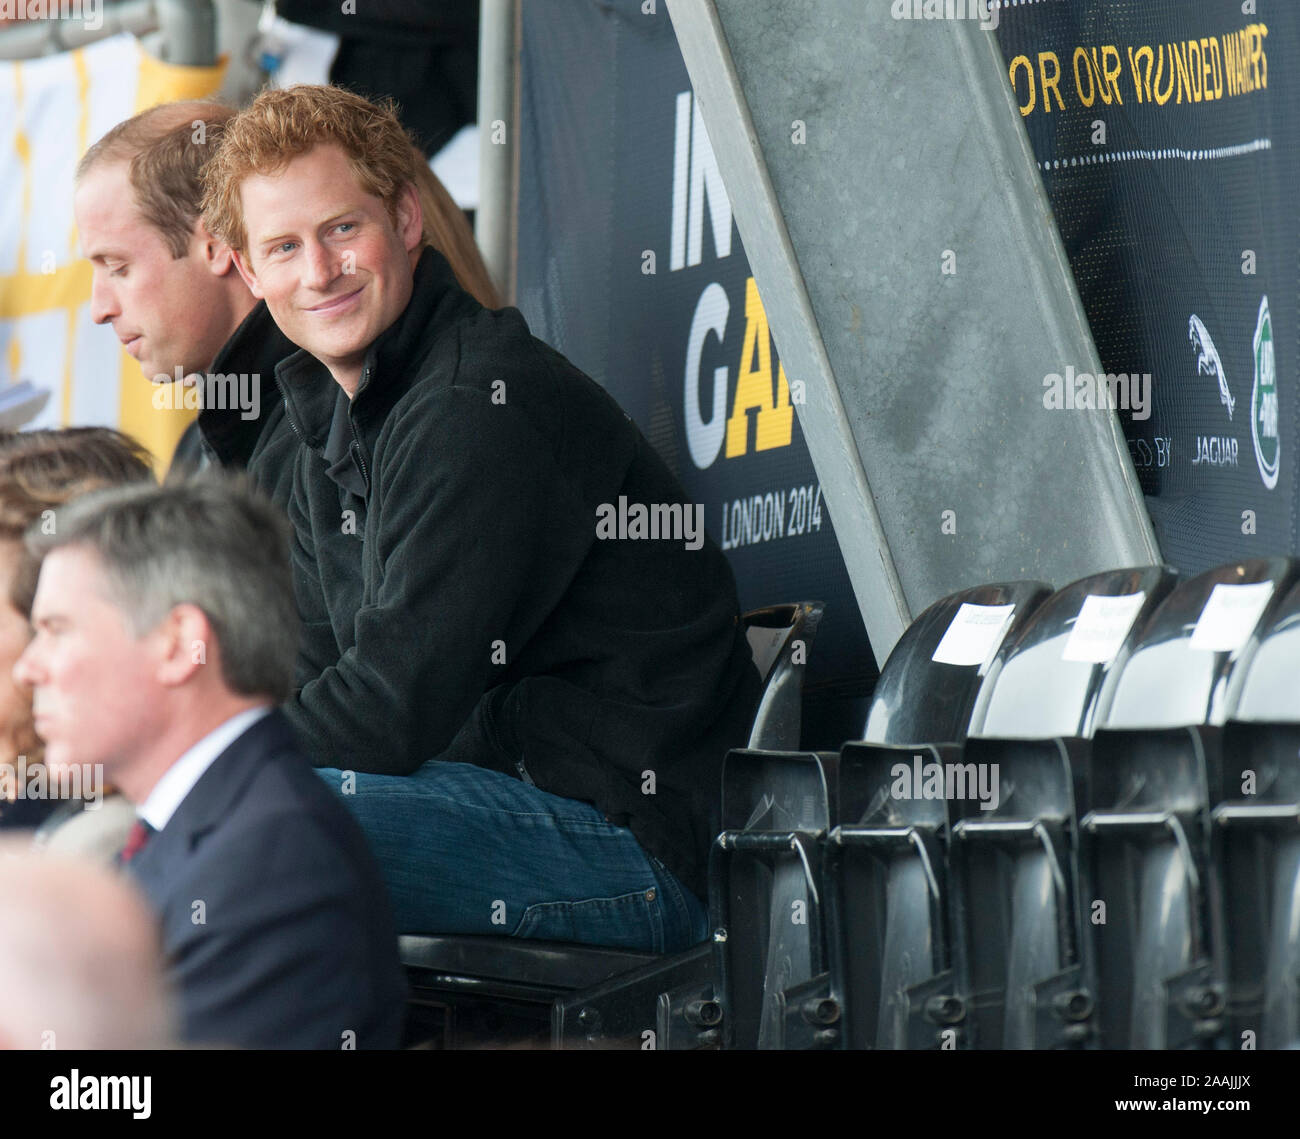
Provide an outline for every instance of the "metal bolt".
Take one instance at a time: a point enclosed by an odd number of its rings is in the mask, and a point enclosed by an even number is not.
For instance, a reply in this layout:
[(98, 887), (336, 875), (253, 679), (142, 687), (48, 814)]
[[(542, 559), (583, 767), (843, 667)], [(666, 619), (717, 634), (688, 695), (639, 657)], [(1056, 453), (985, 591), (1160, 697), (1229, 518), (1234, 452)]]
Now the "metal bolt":
[(1075, 990), (1057, 994), (1053, 999), (1053, 1005), (1057, 1013), (1066, 1021), (1075, 1022), (1086, 1020), (1090, 1017), (1093, 1010), (1093, 1002), (1090, 994), (1082, 990)]
[(1214, 986), (1206, 986), (1190, 991), (1186, 999), (1187, 1008), (1196, 1016), (1213, 1017), (1223, 1011), (1224, 1003), (1222, 990)]
[(935, 1023), (947, 1025), (955, 1024), (964, 1019), (965, 1011), (963, 1002), (954, 996), (948, 995), (932, 996), (926, 1003), (925, 1015)]
[(696, 999), (689, 1002), (683, 1010), (683, 1015), (688, 1022), (696, 1026), (712, 1027), (720, 1024), (723, 1015), (720, 1003), (715, 1000)]
[(836, 1023), (840, 1016), (840, 1009), (838, 1003), (832, 998), (813, 998), (804, 1003), (801, 1010), (803, 1016), (810, 1024), (828, 1026)]

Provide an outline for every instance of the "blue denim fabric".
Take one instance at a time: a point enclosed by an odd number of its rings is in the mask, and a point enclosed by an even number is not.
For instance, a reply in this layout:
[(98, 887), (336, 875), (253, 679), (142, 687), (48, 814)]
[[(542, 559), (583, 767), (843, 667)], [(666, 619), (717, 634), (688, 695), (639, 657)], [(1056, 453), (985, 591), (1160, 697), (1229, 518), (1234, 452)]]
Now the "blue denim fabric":
[(697, 897), (640, 846), (629, 829), (612, 824), (592, 805), (556, 796), (513, 777), (475, 765), (434, 760), (407, 777), (347, 772), (354, 788), (347, 794), (344, 771), (317, 769), (362, 825), (388, 885), (399, 932), (496, 934), (661, 952), (677, 952), (705, 939), (708, 911)]

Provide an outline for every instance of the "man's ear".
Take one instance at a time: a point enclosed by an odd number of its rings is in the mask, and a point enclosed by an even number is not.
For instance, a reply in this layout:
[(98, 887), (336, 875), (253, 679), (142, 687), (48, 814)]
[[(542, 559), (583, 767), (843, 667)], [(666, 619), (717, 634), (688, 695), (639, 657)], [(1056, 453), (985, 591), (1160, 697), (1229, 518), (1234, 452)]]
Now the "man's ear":
[(199, 253), (210, 272), (215, 276), (224, 277), (233, 269), (232, 251), (226, 243), (212, 235), (201, 216), (196, 224), (194, 237)]
[(397, 230), (403, 241), (404, 247), (409, 254), (418, 247), (423, 237), (423, 219), (421, 202), (418, 192), (413, 184), (407, 183), (403, 188), (396, 204)]
[(236, 269), (254, 296), (259, 300), (264, 299), (264, 294), (255, 275), (250, 269), (243, 254), (238, 251), (231, 249), (230, 254)]
[(158, 638), (157, 679), (168, 687), (181, 685), (188, 681), (197, 670), (207, 665), (208, 653), (213, 646), (213, 633), (211, 624), (204, 612), (194, 604), (184, 603), (174, 607), (151, 634)]

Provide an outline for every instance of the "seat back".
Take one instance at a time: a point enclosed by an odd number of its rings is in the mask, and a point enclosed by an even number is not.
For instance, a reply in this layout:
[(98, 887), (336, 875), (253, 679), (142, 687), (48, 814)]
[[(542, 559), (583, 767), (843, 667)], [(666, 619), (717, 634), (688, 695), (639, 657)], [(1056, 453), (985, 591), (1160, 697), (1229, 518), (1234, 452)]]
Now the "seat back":
[(743, 620), (755, 665), (763, 679), (763, 688), (747, 744), (750, 749), (793, 750), (798, 748), (800, 740), (803, 673), (824, 611), (823, 602), (809, 601), (751, 610), (744, 615)]
[(933, 604), (915, 620), (895, 646), (877, 680), (863, 737), (867, 743), (908, 745), (964, 741), (977, 697), (1000, 647), (1016, 636), (1024, 621), (1052, 591), (1046, 583), (1030, 581), (983, 585), (956, 593)]
[(1233, 719), (1225, 725), (1222, 742), (1221, 787), (1212, 812), (1212, 859), (1217, 888), (1212, 894), (1222, 901), (1229, 1032), (1228, 1042), (1231, 1047), (1286, 1048), (1300, 1047), (1300, 893), (1294, 888), (1300, 873), (1300, 708), (1295, 696), (1295, 679), (1300, 667), (1300, 585), (1287, 593), (1259, 638), (1259, 644), (1240, 685)]
[(822, 845), (832, 815), (837, 757), (831, 754), (740, 750), (728, 753), (723, 772), (723, 830), (714, 845), (710, 864), (710, 915), (717, 951), (724, 1012), (723, 1037), (726, 1046), (744, 1048), (783, 1048), (788, 994), (826, 970), (820, 885)]
[(1112, 669), (1111, 692), (1097, 718), (1098, 726), (1115, 729), (1160, 729), (1202, 724), (1221, 725), (1234, 714), (1241, 686), (1258, 645), (1261, 631), (1269, 627), (1274, 613), (1296, 580), (1297, 563), (1288, 558), (1269, 558), (1230, 563), (1178, 584), (1152, 614), (1122, 668)]
[(1300, 1045), (1300, 892), (1296, 888), (1300, 872), (1300, 723), (1229, 723), (1223, 731), (1222, 798), (1212, 811), (1212, 870), (1217, 888), (1210, 892), (1223, 906), (1224, 951), (1223, 978), (1227, 985), (1228, 1046), (1291, 1049)]
[(1108, 678), (1121, 670), (1149, 617), (1174, 586), (1178, 574), (1165, 566), (1146, 566), (1094, 574), (1059, 589), (1028, 615), (1014, 638), (1007, 638), (979, 692), (969, 730), (971, 736), (1030, 739), (1091, 736), (1100, 701), (1109, 694)]
[(946, 764), (961, 756), (958, 745), (889, 746), (848, 743), (840, 754), (839, 824), (829, 833), (825, 872), (830, 988), (843, 1010), (843, 1046), (850, 1049), (933, 1047), (940, 1041), (940, 1028), (913, 1015), (927, 1005), (928, 990), (951, 987), (951, 955), (948, 916), (948, 820), (945, 800), (896, 792), (915, 765)]
[(1052, 1048), (1084, 1042), (1091, 1001), (1083, 986), (1077, 896), (1077, 850), (1074, 839), (1075, 810), (1069, 742), (1060, 738), (1040, 740), (969, 739), (949, 780), (950, 864), (956, 994), (967, 1011), (971, 1044), (982, 1049)]
[(1090, 970), (1098, 998), (1099, 1045), (1104, 1048), (1177, 1048), (1212, 1042), (1224, 1029), (1219, 931), (1209, 888), (1209, 788), (1218, 783), (1219, 728), (1193, 727), (1098, 732), (1093, 741), (1085, 802), (1080, 809), (1080, 866), (1090, 912), (1084, 922)]

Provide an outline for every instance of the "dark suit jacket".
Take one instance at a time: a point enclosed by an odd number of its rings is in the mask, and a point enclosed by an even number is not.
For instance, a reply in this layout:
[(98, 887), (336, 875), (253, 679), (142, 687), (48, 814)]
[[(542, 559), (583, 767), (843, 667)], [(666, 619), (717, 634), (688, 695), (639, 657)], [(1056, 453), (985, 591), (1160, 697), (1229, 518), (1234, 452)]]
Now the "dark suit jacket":
[(188, 1043), (260, 1048), (342, 1048), (349, 1039), (359, 1048), (398, 1047), (406, 994), (384, 882), (358, 824), (302, 756), (283, 715), (277, 709), (250, 727), (212, 763), (167, 823), (127, 865), (161, 918), (165, 948), (181, 1006), (183, 1039)]

